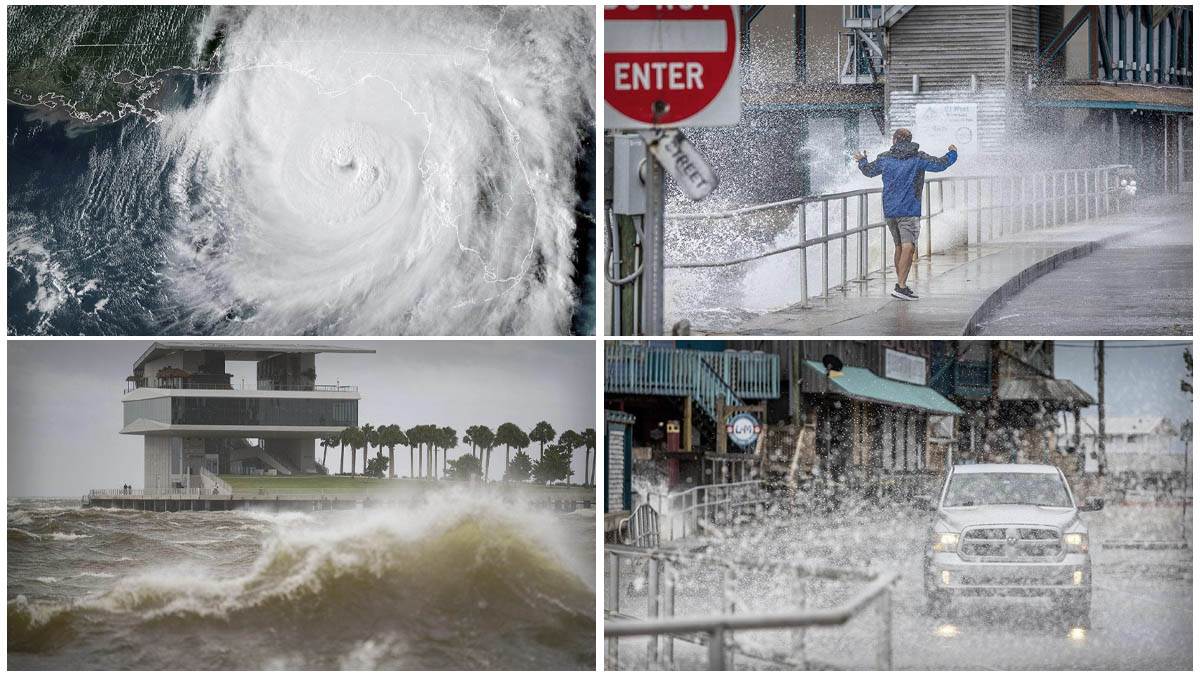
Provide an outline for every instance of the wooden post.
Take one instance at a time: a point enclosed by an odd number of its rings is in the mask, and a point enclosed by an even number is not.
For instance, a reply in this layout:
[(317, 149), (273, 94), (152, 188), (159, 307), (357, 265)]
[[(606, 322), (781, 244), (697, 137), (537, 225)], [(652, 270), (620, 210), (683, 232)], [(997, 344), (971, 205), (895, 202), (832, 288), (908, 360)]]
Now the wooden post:
[(719, 397), (716, 400), (716, 413), (717, 439), (716, 448), (717, 454), (723, 455), (727, 453), (727, 436), (725, 427), (726, 421), (725, 400)]
[(685, 396), (683, 416), (683, 422), (682, 439), (684, 452), (692, 452), (693, 448), (692, 441), (692, 426), (693, 422), (692, 418), (693, 402), (692, 395)]

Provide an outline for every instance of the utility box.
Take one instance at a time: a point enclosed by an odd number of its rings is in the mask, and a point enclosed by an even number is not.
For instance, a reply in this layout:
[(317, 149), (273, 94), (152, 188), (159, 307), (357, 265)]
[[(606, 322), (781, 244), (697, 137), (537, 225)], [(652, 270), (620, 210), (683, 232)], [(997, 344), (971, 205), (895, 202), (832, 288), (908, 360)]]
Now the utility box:
[(646, 211), (646, 189), (642, 175), (643, 168), (647, 155), (645, 143), (639, 135), (622, 134), (613, 136), (613, 168), (612, 212), (618, 215), (643, 215)]
[(666, 427), (665, 439), (667, 452), (679, 452), (681, 448), (680, 445), (681, 429), (679, 421), (672, 420), (666, 422), (665, 429)]

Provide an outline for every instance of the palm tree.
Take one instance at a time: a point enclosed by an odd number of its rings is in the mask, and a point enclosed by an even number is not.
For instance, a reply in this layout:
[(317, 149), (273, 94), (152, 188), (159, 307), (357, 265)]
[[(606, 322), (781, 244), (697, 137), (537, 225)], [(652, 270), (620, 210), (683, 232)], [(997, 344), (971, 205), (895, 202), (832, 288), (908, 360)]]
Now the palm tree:
[(368, 459), (369, 449), (375, 440), (376, 434), (376, 430), (371, 424), (362, 424), (359, 429), (361, 436), (361, 447), (364, 452), (364, 459), (363, 468), (365, 476)]
[(328, 473), (327, 458), (328, 449), (338, 444), (338, 439), (334, 437), (329, 437), (320, 439), (320, 444), (323, 449), (322, 465), (325, 469), (326, 473)]
[[(559, 444), (569, 449), (569, 452), (572, 457), (575, 450), (580, 447), (585, 445), (583, 436), (574, 430), (566, 430), (559, 437)], [(585, 468), (584, 485), (587, 481), (587, 460), (585, 454)]]
[(444, 477), (446, 473), (446, 463), (449, 450), (458, 447), (458, 435), (456, 430), (451, 427), (443, 427), (441, 430), (441, 438), (443, 446), (442, 467), (442, 476)]
[(339, 435), (338, 439), (341, 447), (341, 459), (339, 469), (339, 474), (344, 474), (344, 451), (346, 446), (352, 444), (355, 428), (353, 427), (346, 427)]
[[(596, 443), (595, 428), (586, 428), (581, 434), (586, 451), (585, 454), (585, 485), (589, 485), (594, 484), (595, 478), (595, 470), (592, 464), (591, 456), (594, 454)], [(591, 475), (588, 479), (590, 469)]]
[(410, 478), (416, 478), (420, 457), (418, 452), (416, 459), (418, 460), (414, 463), (414, 451), (421, 446), (420, 437), (420, 425), (409, 428), (405, 433), (407, 438), (410, 451)]
[(346, 431), (347, 434), (346, 443), (351, 449), (351, 470), (350, 475), (356, 475), (356, 470), (357, 450), (360, 446), (362, 436), (361, 431), (358, 427), (348, 427)]
[(494, 443), (495, 434), (489, 427), (482, 425), (473, 425), (467, 429), (464, 439), (464, 443), (470, 443), (472, 447), (474, 457), (474, 451), (477, 447), (479, 451), (479, 459), (481, 460), (483, 479), (487, 481), (488, 465), (490, 462), (490, 455), (488, 464), (484, 462), (484, 453), (489, 452)]
[(540, 421), (535, 426), (528, 434), (528, 438), (539, 443), (539, 462), (544, 452), (545, 444), (554, 440), (557, 434), (554, 429), (547, 421)]
[(380, 427), (377, 431), (377, 444), (381, 447), (387, 446), (389, 450), (389, 478), (395, 479), (395, 471), (394, 450), (396, 445), (404, 445), (408, 443), (404, 433), (398, 425), (392, 424)]
[(506, 447), (506, 457), (505, 462), (506, 472), (510, 461), (511, 448), (515, 447), (521, 449), (528, 447), (530, 440), (528, 435), (512, 422), (503, 423), (497, 430), (496, 437), (497, 444), (504, 444)]
[[(596, 430), (591, 428), (583, 429), (583, 434), (579, 435), (583, 437), (583, 447), (588, 449), (583, 454), (583, 485), (591, 485), (595, 483), (596, 475), (595, 467), (592, 464), (592, 457), (595, 453), (596, 445)], [(592, 477), (588, 478), (588, 470), (592, 471)]]

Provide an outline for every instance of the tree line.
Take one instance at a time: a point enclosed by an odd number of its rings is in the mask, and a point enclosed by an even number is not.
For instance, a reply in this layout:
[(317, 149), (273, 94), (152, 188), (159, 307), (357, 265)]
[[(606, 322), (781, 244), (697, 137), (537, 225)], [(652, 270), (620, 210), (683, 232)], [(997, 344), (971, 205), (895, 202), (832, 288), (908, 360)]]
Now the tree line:
[[(571, 464), (575, 451), (584, 450), (584, 485), (594, 484), (595, 477), (592, 460), (595, 448), (595, 431), (591, 427), (581, 431), (567, 430), (559, 434), (549, 422), (541, 421), (527, 432), (512, 422), (504, 423), (494, 430), (484, 425), (472, 425), (460, 438), (456, 428), (433, 425), (417, 425), (405, 430), (394, 424), (375, 427), (369, 424), (347, 427), (339, 435), (321, 439), (320, 444), (324, 449), (321, 464), (328, 474), (327, 456), (330, 448), (340, 448), (339, 474), (345, 474), (345, 448), (351, 448), (350, 475), (358, 475), (358, 451), (363, 451), (361, 475), (382, 478), (386, 472), (389, 478), (395, 478), (395, 449), (408, 447), (410, 455), (410, 478), (469, 480), (473, 478), (492, 480), (492, 451), (500, 447), (505, 447), (504, 467), (500, 479), (507, 481), (533, 481), (543, 484), (569, 480), (574, 473)], [(472, 452), (451, 460), (447, 454), (461, 445), (469, 445)], [(524, 450), (537, 442), (538, 456), (535, 460)], [(376, 456), (369, 458), (371, 448), (376, 448)]]

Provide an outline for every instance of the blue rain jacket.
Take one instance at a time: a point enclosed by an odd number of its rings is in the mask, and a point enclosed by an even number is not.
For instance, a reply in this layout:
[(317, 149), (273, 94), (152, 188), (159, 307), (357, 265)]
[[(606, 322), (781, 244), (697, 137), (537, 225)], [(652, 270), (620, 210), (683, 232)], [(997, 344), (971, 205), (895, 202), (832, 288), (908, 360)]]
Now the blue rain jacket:
[(882, 197), (884, 216), (890, 218), (921, 216), (921, 196), (925, 171), (941, 172), (953, 165), (958, 157), (956, 151), (950, 151), (943, 157), (937, 158), (920, 151), (918, 144), (909, 141), (897, 143), (889, 150), (877, 156), (875, 162), (868, 162), (865, 158), (859, 161), (858, 167), (866, 177), (883, 176)]

